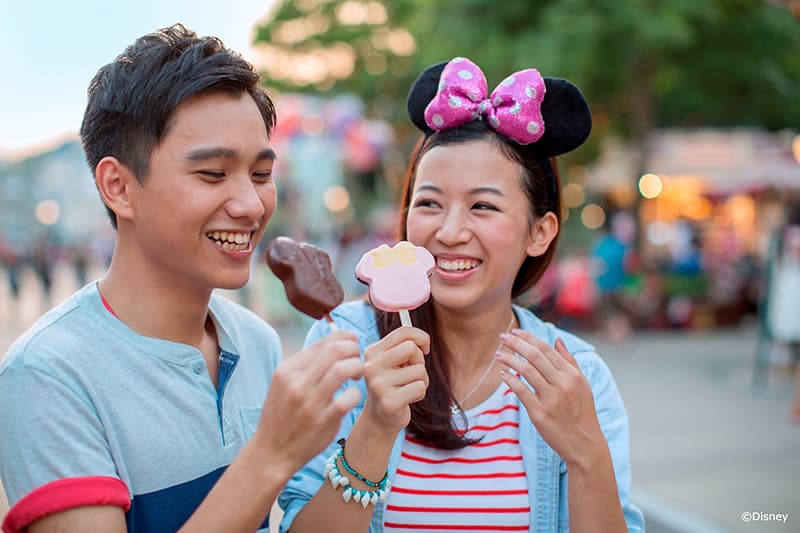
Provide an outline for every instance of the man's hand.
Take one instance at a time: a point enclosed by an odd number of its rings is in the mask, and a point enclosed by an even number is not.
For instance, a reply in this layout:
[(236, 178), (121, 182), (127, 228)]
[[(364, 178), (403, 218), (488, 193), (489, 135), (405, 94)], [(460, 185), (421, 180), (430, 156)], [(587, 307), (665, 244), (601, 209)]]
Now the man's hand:
[(342, 417), (357, 405), (360, 399), (360, 392), (355, 388), (348, 388), (334, 400), (333, 395), (348, 379), (358, 379), (362, 376), (363, 366), (359, 356), (360, 350), (354, 334), (343, 332), (335, 332), (302, 351), (286, 358), (278, 367), (273, 377), (253, 441), (269, 455), (270, 468), (280, 468), (287, 479), (316, 455), (322, 452), (335, 436)]

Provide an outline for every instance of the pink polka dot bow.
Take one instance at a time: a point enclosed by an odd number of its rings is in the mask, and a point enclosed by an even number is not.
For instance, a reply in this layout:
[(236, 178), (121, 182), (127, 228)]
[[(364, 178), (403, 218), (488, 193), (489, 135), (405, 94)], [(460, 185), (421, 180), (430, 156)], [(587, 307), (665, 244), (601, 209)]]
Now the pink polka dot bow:
[(450, 61), (442, 72), (437, 93), (425, 109), (425, 121), (431, 129), (438, 131), (455, 127), (472, 121), (484, 119), (499, 133), (510, 138), (523, 145), (534, 143), (544, 134), (544, 121), (540, 110), (546, 91), (544, 80), (536, 69), (528, 69), (513, 73), (500, 83), (489, 96), (485, 75), (478, 66), (468, 59), (459, 57)]

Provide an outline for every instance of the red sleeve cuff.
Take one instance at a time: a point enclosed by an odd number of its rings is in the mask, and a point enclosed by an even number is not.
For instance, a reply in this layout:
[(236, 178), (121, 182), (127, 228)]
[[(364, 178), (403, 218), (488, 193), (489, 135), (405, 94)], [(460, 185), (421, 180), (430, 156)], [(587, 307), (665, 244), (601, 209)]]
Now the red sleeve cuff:
[(38, 520), (55, 513), (83, 506), (109, 505), (122, 507), (126, 513), (130, 507), (130, 496), (127, 486), (120, 479), (104, 476), (87, 476), (89, 477), (67, 478), (54, 481), (35, 489), (22, 498), (10, 510), (2, 523), (2, 531), (6, 533), (22, 533), (26, 527)]

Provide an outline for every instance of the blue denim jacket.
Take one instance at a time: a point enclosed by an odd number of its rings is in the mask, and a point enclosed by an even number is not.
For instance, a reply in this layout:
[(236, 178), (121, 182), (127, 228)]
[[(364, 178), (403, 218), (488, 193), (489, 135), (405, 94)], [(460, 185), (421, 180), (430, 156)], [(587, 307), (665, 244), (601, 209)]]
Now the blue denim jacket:
[[(544, 322), (524, 308), (515, 306), (515, 312), (522, 328), (553, 345), (556, 338), (561, 337), (590, 383), (600, 424), (609, 444), (621, 503), (629, 532), (644, 531), (643, 515), (629, 500), (631, 479), (627, 414), (609, 369), (592, 346), (573, 335)], [(521, 423), (529, 418), (520, 404), (520, 443), (528, 485), (531, 510), (530, 532), (548, 533), (569, 531), (566, 464), (539, 435), (532, 423)], [(292, 478), (279, 497), (279, 504), (285, 513), (280, 526), (280, 533), (288, 531), (296, 515), (322, 486), (325, 460), (338, 448), (336, 440), (347, 436), (360, 413), (367, 393), (364, 380), (346, 385), (361, 388), (362, 403), (344, 417), (338, 435), (325, 451), (310, 462)], [(380, 339), (372, 308), (363, 301), (346, 303), (337, 308), (331, 316), (340, 329), (357, 333), (362, 351)], [(405, 435), (402, 431), (394, 444), (388, 468), (390, 481), (394, 477)], [(315, 342), (330, 332), (327, 322), (323, 319), (313, 325), (306, 339), (306, 346)], [(384, 503), (375, 506), (369, 533), (383, 533)]]

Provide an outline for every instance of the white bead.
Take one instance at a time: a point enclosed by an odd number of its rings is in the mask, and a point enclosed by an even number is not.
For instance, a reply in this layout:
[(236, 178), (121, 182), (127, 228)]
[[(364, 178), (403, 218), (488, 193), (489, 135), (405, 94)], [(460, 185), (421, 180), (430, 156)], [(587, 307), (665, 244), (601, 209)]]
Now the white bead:
[(350, 482), (349, 478), (343, 476), (339, 478), (339, 485), (342, 486), (346, 486), (350, 484)]
[(343, 491), (342, 496), (342, 497), (345, 502), (349, 502), (351, 499), (353, 490), (349, 487)]
[(382, 502), (386, 502), (387, 500), (388, 495), (387, 491), (383, 490), (381, 490), (379, 494), (379, 500)]
[(372, 494), (370, 498), (370, 502), (372, 505), (376, 505), (376, 502), (377, 504), (379, 498), (377, 492), (372, 492)]
[(355, 490), (352, 498), (355, 502), (359, 502), (361, 499), (361, 491), (357, 490)]
[(370, 498), (365, 494), (362, 498), (361, 502), (360, 502), (363, 508), (366, 509), (370, 502)]
[(328, 476), (332, 481), (338, 474), (338, 472), (337, 471), (332, 469), (328, 474)]

